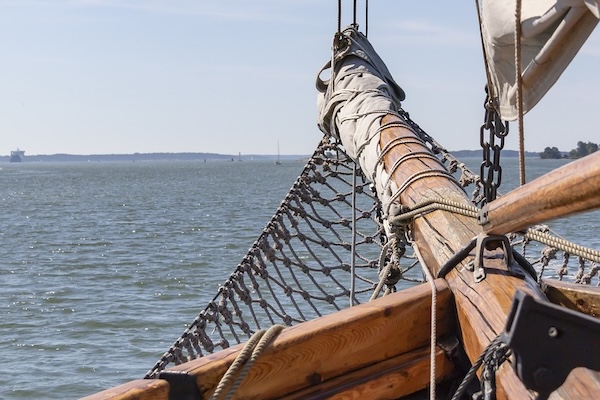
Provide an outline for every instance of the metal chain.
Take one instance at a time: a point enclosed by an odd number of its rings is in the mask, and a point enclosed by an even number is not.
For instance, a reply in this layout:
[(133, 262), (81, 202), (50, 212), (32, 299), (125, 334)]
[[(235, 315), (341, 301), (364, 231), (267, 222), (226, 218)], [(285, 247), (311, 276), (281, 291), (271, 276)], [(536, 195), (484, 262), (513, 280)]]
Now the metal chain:
[(485, 196), (485, 202), (489, 203), (495, 199), (497, 195), (497, 190), (501, 183), (502, 173), (502, 168), (500, 164), (500, 153), (504, 146), (504, 140), (508, 133), (509, 129), (508, 122), (503, 122), (495, 106), (495, 101), (490, 98), (488, 91), (486, 87), (485, 113), (484, 122), (480, 129), (480, 142), (483, 152), (483, 160), (481, 166), (480, 175), (483, 185)]

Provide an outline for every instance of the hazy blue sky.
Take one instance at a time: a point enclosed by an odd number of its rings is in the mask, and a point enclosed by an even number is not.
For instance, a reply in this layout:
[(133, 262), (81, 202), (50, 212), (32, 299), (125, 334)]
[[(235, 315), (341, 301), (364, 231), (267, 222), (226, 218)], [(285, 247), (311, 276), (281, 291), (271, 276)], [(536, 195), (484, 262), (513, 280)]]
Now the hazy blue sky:
[[(30, 154), (81, 154), (155, 152), (198, 152), (275, 154), (279, 140), (282, 154), (311, 154), (321, 135), (316, 126), (316, 92), (313, 85), (317, 72), (330, 56), (331, 40), (337, 24), (337, 0), (255, 1), (149, 0), (0, 0), (0, 154), (7, 154), (18, 147)], [(474, 1), (369, 1), (369, 38), (408, 95), (403, 106), (429, 134), (451, 150), (478, 148), (484, 96), (484, 73)], [(575, 147), (578, 140), (599, 142), (600, 40), (596, 31), (555, 87), (525, 119), (526, 150), (539, 151), (550, 145), (566, 151)], [(517, 149), (517, 130), (514, 124), (506, 148)], [(351, 1), (345, 0), (344, 26), (351, 22)], [(358, 1), (361, 9), (358, 22), (364, 27), (363, 1)]]

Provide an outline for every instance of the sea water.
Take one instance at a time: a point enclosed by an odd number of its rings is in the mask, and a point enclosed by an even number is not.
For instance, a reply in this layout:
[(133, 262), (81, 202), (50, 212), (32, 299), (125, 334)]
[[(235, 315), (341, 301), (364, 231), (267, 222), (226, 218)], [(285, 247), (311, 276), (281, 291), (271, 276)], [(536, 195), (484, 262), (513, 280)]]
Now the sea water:
[[(0, 165), (0, 366), (0, 399), (75, 399), (143, 376), (182, 333), (185, 328), (214, 295), (259, 235), (304, 166), (305, 160), (285, 161), (279, 166), (271, 162), (246, 160), (241, 162), (166, 161), (162, 162), (25, 163)], [(600, 241), (595, 233), (600, 226), (596, 211), (550, 224), (555, 231), (580, 244), (600, 249)], [(501, 192), (506, 192), (519, 184), (517, 159), (505, 159)], [(568, 161), (527, 159), (529, 180)], [(477, 173), (479, 160), (464, 160)]]

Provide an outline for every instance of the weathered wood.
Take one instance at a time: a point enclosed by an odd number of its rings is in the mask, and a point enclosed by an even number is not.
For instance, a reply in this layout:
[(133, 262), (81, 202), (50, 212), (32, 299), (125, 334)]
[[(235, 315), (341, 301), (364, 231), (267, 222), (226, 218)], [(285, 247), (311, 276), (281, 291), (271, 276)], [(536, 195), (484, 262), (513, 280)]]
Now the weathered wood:
[[(553, 400), (557, 398), (568, 400), (599, 399), (600, 397), (600, 373), (582, 368), (575, 368), (568, 376), (564, 384), (553, 393), (549, 398)], [(596, 345), (595, 343), (589, 343), (590, 348)], [(577, 391), (571, 389), (577, 387)]]
[[(314, 385), (428, 345), (430, 340), (431, 291), (428, 283), (326, 316), (284, 329), (281, 333), (265, 350), (250, 370), (246, 378), (236, 392), (236, 399), (261, 399), (278, 398), (310, 386)], [(184, 371), (197, 377), (197, 384), (204, 398), (208, 398), (214, 391), (220, 380), (243, 346), (238, 345), (227, 349), (172, 368), (169, 371)], [(437, 310), (438, 316), (437, 327), (439, 336), (446, 336), (455, 330), (452, 298), (444, 280), (435, 280), (438, 293)]]
[(487, 204), (487, 216), (488, 222), (483, 225), (485, 232), (493, 234), (505, 234), (518, 231), (538, 223), (581, 212), (600, 208), (600, 152), (596, 152), (581, 159), (571, 162), (508, 193)]
[[(338, 400), (355, 399), (359, 400), (366, 399), (399, 398), (426, 389), (429, 385), (430, 347), (428, 346), (399, 356), (391, 358), (319, 384), (283, 397), (282, 400), (338, 399)], [(436, 382), (442, 382), (457, 375), (457, 368), (441, 348), (436, 347)]]
[(542, 289), (550, 301), (557, 304), (589, 315), (600, 319), (600, 287), (570, 283), (561, 281), (548, 279), (542, 282)]
[(164, 380), (160, 380), (138, 379), (97, 393), (83, 398), (81, 400), (105, 400), (109, 399), (114, 400), (169, 400), (169, 394), (170, 386), (168, 382)]
[[(471, 361), (475, 360), (490, 341), (503, 331), (514, 294), (518, 288), (538, 298), (543, 298), (544, 294), (533, 279), (526, 274), (516, 263), (508, 267), (498, 252), (487, 252), (484, 262), (488, 277), (478, 283), (474, 282), (473, 273), (465, 268), (468, 262), (474, 259), (474, 250), (468, 258), (447, 274), (446, 279), (454, 295), (464, 348)], [(416, 243), (431, 273), (435, 276), (444, 263), (472, 239), (483, 231), (475, 219), (439, 210), (422, 215), (412, 221), (412, 230)], [(410, 207), (431, 198), (444, 198), (471, 204), (456, 181), (447, 177), (437, 176), (426, 176), (410, 184), (400, 196), (401, 203)], [(522, 384), (510, 366), (506, 362), (498, 372), (497, 379), (498, 398), (521, 399), (535, 397)], [(441, 171), (445, 169), (441, 163), (429, 158), (407, 158), (398, 169), (393, 172), (392, 178), (399, 188), (420, 172), (427, 170)], [(391, 173), (390, 168), (400, 159), (413, 152), (429, 151), (427, 147), (408, 140), (404, 143), (398, 142), (384, 158), (386, 170)], [(402, 127), (395, 126), (382, 130), (379, 147), (384, 148), (393, 140), (417, 137), (412, 131)], [(580, 384), (587, 385), (600, 391), (600, 387), (594, 387), (595, 383), (585, 377), (575, 385), (563, 388), (566, 393), (577, 393)], [(397, 116), (389, 115), (382, 119), (382, 125), (397, 120)]]

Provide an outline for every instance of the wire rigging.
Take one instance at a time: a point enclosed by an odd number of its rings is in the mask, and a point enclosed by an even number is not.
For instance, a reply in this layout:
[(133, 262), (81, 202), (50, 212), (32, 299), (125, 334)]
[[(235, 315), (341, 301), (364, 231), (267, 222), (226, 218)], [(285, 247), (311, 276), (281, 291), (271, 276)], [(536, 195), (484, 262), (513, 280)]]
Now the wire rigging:
[[(342, 0), (338, 0), (337, 13), (337, 34), (341, 33), (342, 29)], [(352, 15), (352, 25), (358, 27), (358, 0), (353, 0), (353, 4), (352, 6), (353, 10)], [(365, 19), (364, 23), (365, 29), (364, 31), (365, 37), (368, 37), (368, 16), (369, 4), (368, 0), (365, 0)]]

